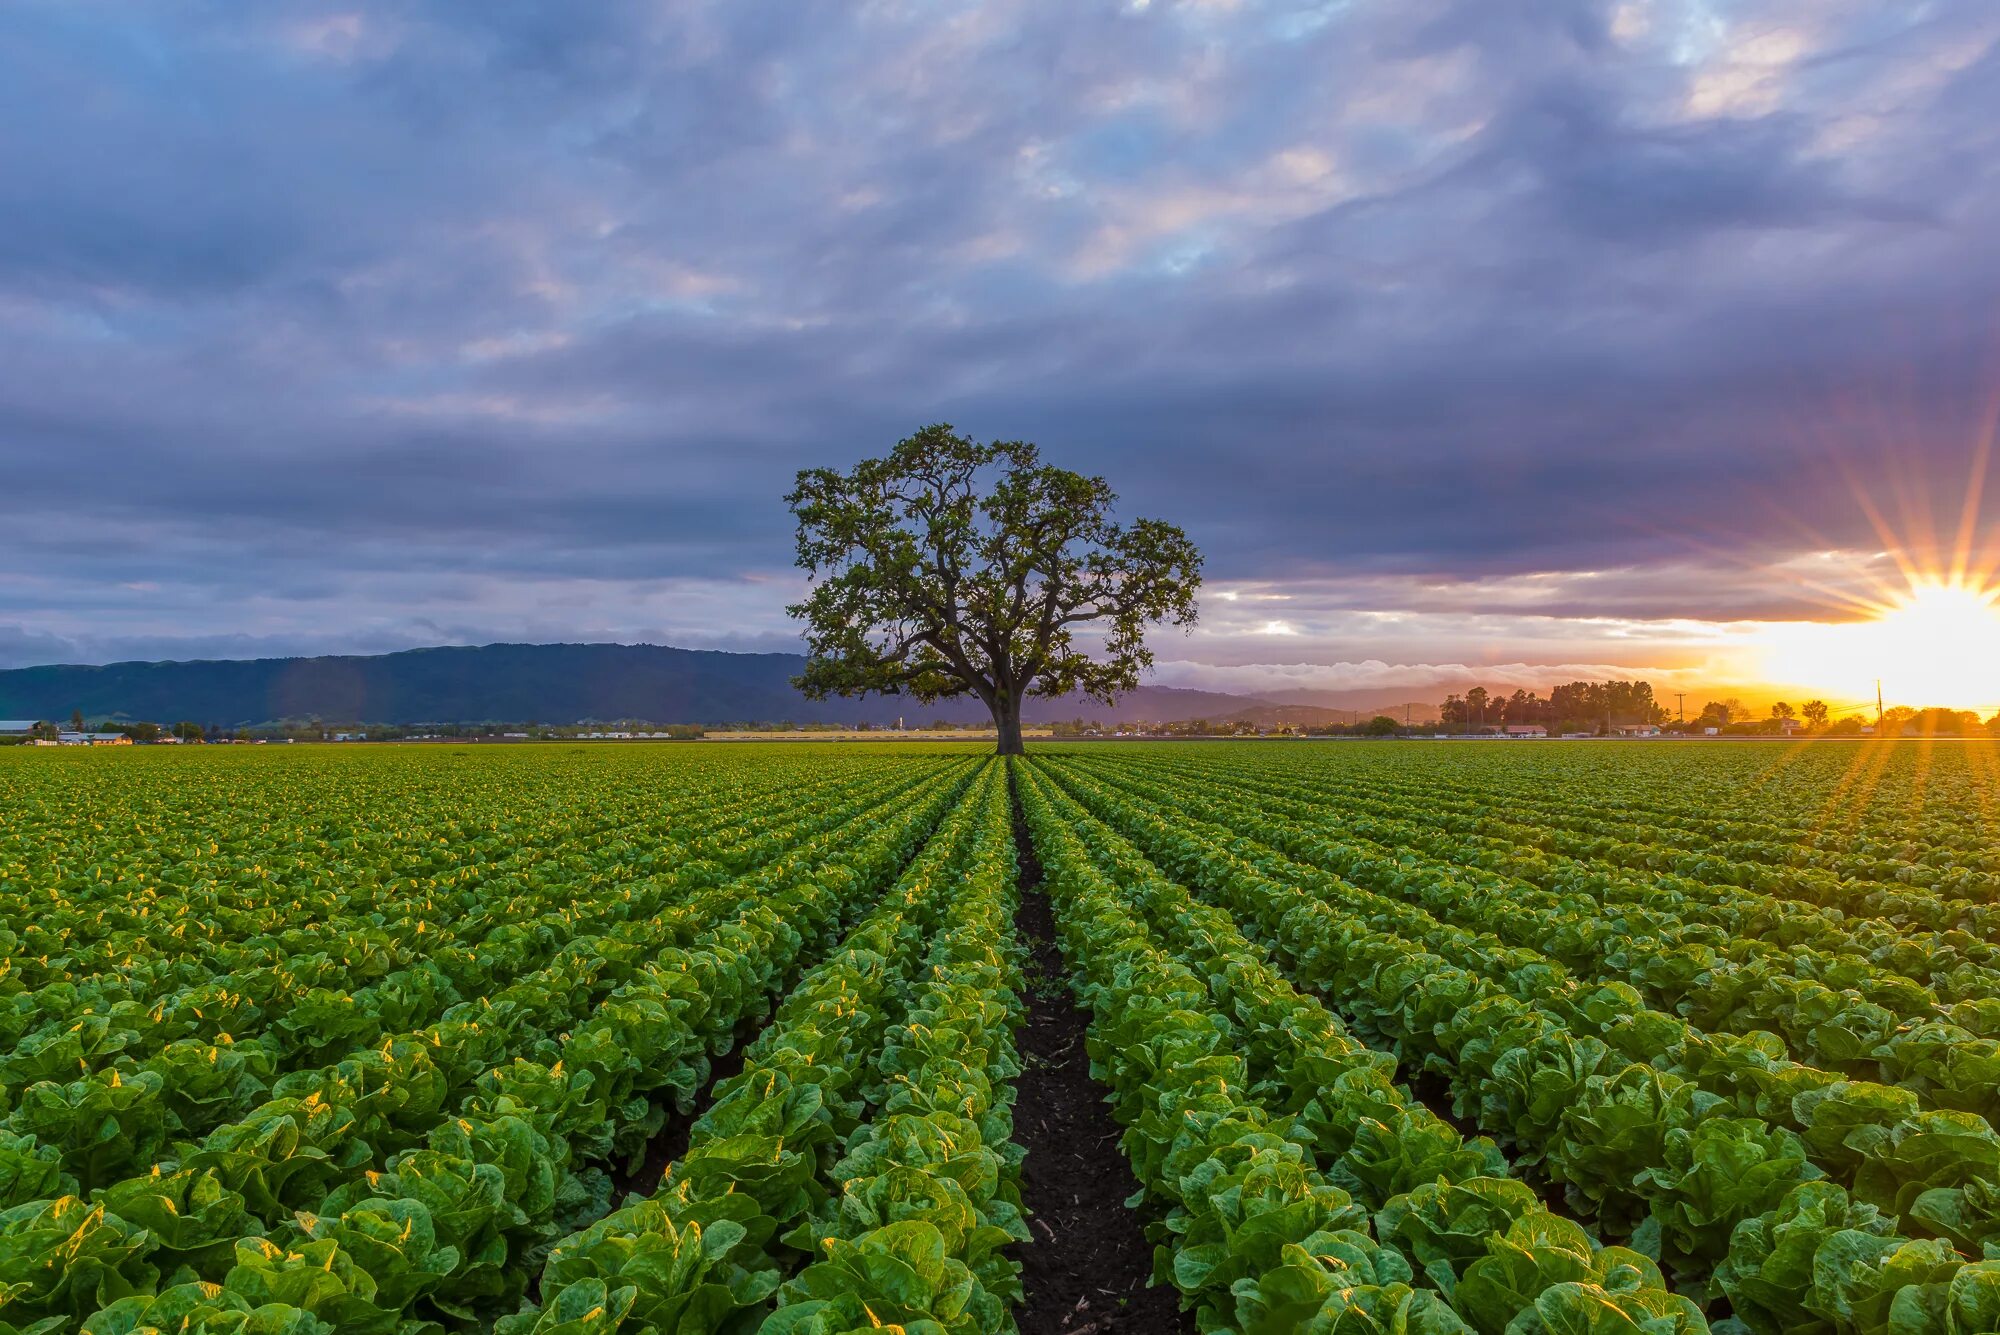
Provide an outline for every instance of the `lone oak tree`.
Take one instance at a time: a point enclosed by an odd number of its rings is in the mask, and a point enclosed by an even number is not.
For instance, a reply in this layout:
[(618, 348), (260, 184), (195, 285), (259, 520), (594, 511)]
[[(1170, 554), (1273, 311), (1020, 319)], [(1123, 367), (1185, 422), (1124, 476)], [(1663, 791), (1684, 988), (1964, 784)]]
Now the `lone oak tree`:
[[(1021, 704), (1029, 695), (1051, 697), (1079, 691), (1106, 704), (1135, 687), (1155, 657), (1143, 641), (1148, 627), (1165, 621), (1186, 628), (1194, 623), (1202, 557), (1177, 526), (1144, 518), (1122, 527), (1108, 517), (1116, 496), (1105, 481), (1041, 463), (1036, 446), (1022, 442), (978, 443), (939, 423), (900, 442), (887, 458), (866, 460), (850, 471), (804, 469), (786, 499), (797, 519), (798, 564), (813, 578), (808, 598), (787, 610), (807, 623), (808, 662), (794, 684), (812, 699), (868, 693), (907, 694), (926, 704), (971, 693), (988, 705), (997, 729), (999, 754), (1022, 754)], [(1097, 658), (1075, 645), (1075, 629), (1102, 626)]]

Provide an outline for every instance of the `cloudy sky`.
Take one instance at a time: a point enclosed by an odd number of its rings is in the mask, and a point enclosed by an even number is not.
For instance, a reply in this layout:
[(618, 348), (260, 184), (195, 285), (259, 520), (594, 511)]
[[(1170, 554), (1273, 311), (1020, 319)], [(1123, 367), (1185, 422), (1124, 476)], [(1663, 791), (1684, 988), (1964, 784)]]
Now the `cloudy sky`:
[(1202, 629), (1162, 644), (1163, 680), (1218, 686), (1428, 684), (1471, 664), (1501, 682), (1621, 667), (1698, 685), (1736, 672), (1764, 622), (1836, 616), (1842, 594), (1893, 574), (1892, 546), (1935, 564), (1969, 511), (1977, 554), (2000, 491), (1967, 497), (2000, 379), (2000, 11), (1988, 1), (1292, 0), (936, 0), (171, 4), (17, 0), (0, 23), (0, 666), (565, 638), (791, 648), (782, 606), (797, 590), (781, 496), (799, 466), (851, 462), (927, 422), (1040, 443), (1054, 460), (1107, 475), (1131, 512), (1180, 521), (1210, 557)]

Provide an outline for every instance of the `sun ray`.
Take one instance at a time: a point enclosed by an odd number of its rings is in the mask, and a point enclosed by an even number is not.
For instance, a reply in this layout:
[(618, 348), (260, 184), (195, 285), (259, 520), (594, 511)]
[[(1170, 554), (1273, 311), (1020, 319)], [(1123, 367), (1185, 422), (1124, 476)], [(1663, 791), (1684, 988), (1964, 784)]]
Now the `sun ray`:
[(1970, 569), (1980, 508), (1996, 430), (2000, 425), (2000, 393), (1991, 397), (1980, 429), (1977, 433), (1965, 496), (1962, 504), (1950, 575), (1953, 580), (1963, 582), (1972, 580), (1984, 585), (1991, 573), (1991, 566), (1975, 573)]

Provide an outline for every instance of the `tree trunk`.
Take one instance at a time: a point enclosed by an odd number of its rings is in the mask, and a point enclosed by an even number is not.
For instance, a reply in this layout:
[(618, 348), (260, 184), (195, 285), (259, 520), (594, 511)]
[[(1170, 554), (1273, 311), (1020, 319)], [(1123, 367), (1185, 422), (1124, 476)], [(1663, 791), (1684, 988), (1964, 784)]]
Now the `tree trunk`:
[(1011, 696), (1002, 696), (995, 699), (991, 707), (998, 735), (997, 755), (1025, 755), (1025, 750), (1021, 730), (1019, 703)]

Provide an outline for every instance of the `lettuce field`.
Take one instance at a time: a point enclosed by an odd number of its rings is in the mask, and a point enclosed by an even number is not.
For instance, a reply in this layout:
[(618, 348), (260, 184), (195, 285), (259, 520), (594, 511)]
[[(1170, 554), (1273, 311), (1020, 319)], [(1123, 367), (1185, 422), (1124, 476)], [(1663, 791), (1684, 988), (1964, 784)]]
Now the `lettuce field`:
[(1230, 1331), (1250, 1335), (1968, 1334), (2000, 1330), (2000, 766), (1989, 745), (1267, 743), (1045, 746), (1011, 763), (956, 745), (321, 747), (0, 753), (0, 1332), (601, 1335)]

